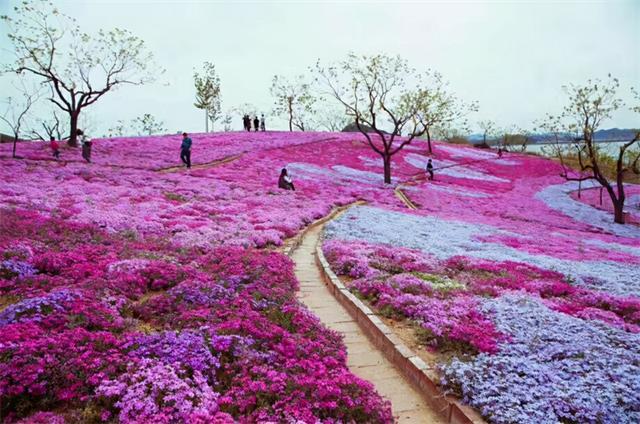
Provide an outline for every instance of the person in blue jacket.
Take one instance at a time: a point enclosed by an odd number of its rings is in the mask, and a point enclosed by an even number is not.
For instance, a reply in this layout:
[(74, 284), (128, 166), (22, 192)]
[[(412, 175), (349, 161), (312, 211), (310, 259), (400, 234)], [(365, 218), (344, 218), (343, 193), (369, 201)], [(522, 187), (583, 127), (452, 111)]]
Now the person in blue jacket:
[(187, 168), (191, 168), (191, 152), (192, 140), (188, 136), (186, 132), (183, 133), (183, 138), (181, 146), (181, 151), (180, 158)]

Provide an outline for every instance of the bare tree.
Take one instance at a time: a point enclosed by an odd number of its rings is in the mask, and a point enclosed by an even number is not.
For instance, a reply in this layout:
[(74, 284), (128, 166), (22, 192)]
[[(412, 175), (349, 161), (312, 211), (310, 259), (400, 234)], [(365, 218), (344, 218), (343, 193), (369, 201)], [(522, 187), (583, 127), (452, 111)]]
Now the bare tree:
[[(384, 55), (364, 56), (351, 54), (343, 61), (333, 66), (324, 66), (318, 61), (315, 67), (318, 82), (324, 86), (328, 94), (336, 99), (354, 121), (358, 129), (364, 136), (368, 145), (382, 157), (384, 168), (384, 183), (391, 183), (391, 158), (415, 138), (425, 133), (426, 129), (420, 118), (421, 107), (428, 90), (421, 82), (420, 74), (408, 66), (407, 62), (398, 56), (392, 57)], [(402, 132), (406, 132), (406, 137), (401, 137)], [(413, 88), (406, 88), (409, 82)]]
[(110, 127), (107, 131), (106, 137), (121, 137), (126, 135), (128, 131), (128, 126), (125, 122), (124, 120), (117, 120), (114, 126)]
[(330, 132), (339, 132), (352, 122), (352, 118), (347, 115), (343, 110), (338, 110), (334, 109), (329, 106), (321, 107), (321, 111), (317, 113), (316, 123), (318, 127)]
[(310, 116), (314, 114), (314, 105), (317, 99), (311, 94), (310, 84), (305, 81), (304, 76), (300, 75), (291, 80), (287, 79), (282, 76), (274, 75), (270, 91), (275, 100), (274, 115), (287, 116), (289, 130), (292, 132), (294, 127), (304, 132), (309, 126)]
[(224, 132), (228, 132), (232, 130), (232, 123), (233, 119), (231, 115), (228, 113), (226, 113), (221, 121), (223, 125), (223, 130)]
[(194, 71), (194, 81), (196, 92), (196, 100), (194, 106), (205, 111), (205, 132), (209, 132), (209, 121), (214, 128), (215, 122), (219, 120), (222, 114), (221, 109), (221, 103), (220, 80), (215, 69), (215, 65), (209, 62), (204, 62), (202, 74)]
[[(606, 82), (599, 80), (588, 80), (585, 85), (571, 85), (563, 87), (568, 97), (568, 102), (559, 116), (549, 115), (538, 125), (556, 145), (554, 152), (562, 167), (561, 176), (570, 181), (596, 180), (607, 192), (614, 208), (614, 222), (624, 224), (625, 187), (623, 182), (629, 173), (640, 174), (640, 149), (636, 150), (640, 143), (640, 130), (634, 130), (634, 136), (622, 143), (612, 166), (608, 166), (610, 157), (595, 140), (595, 133), (604, 121), (611, 118), (614, 113), (624, 106), (623, 102), (618, 96), (619, 80), (610, 76)], [(629, 109), (640, 114), (640, 97), (636, 91), (632, 89), (633, 98), (636, 104)]]
[(12, 158), (17, 158), (16, 153), (17, 143), (20, 138), (25, 127), (26, 120), (31, 109), (41, 95), (40, 91), (36, 89), (27, 89), (23, 82), (20, 88), (22, 95), (19, 100), (11, 97), (7, 98), (6, 103), (6, 108), (4, 112), (0, 117), (0, 120), (4, 122), (10, 130), (13, 136)]
[(30, 132), (33, 138), (43, 141), (47, 141), (52, 137), (58, 140), (62, 140), (66, 132), (65, 125), (62, 121), (60, 114), (57, 110), (53, 110), (50, 114), (48, 119), (40, 119), (33, 123), (38, 125), (31, 129)]
[(152, 115), (148, 113), (136, 118), (132, 121), (132, 125), (135, 135), (151, 135), (163, 133), (167, 131), (164, 127), (164, 123), (161, 121), (159, 121)]
[(14, 8), (15, 17), (1, 16), (8, 25), (8, 36), (14, 47), (15, 61), (7, 70), (18, 73), (29, 73), (41, 78), (45, 82), (50, 84), (55, 94), (50, 100), (63, 111), (69, 115), (69, 145), (75, 146), (79, 116), (83, 110), (95, 103), (108, 92), (122, 85), (139, 85), (152, 81), (156, 70), (153, 66), (153, 55), (147, 50), (144, 42), (129, 31), (117, 28), (109, 31), (100, 30), (95, 36), (82, 32), (73, 19), (59, 12), (52, 3), (25, 1)]
[(497, 136), (497, 127), (494, 121), (489, 120), (479, 121), (478, 123), (483, 135), (483, 145), (488, 146), (488, 140), (495, 139)]
[(420, 100), (419, 112), (417, 118), (425, 129), (425, 133), (428, 144), (429, 153), (432, 153), (432, 134), (435, 129), (449, 127), (456, 123), (459, 125), (466, 126), (466, 121), (461, 123), (459, 121), (463, 120), (470, 113), (478, 110), (478, 106), (477, 101), (467, 104), (458, 99), (455, 95), (448, 91), (448, 84), (438, 72), (427, 71), (425, 75), (427, 88)]

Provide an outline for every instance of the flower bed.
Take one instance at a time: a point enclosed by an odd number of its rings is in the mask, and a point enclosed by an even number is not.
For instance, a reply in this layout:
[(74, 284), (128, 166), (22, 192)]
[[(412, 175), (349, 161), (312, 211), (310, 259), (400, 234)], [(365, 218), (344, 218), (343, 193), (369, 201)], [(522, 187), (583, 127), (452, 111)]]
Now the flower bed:
[[(296, 283), (291, 262), (281, 254), (232, 246), (215, 248), (204, 256), (194, 249), (176, 250), (164, 242), (136, 241), (92, 227), (44, 217), (38, 213), (2, 210), (0, 218), (0, 253), (5, 261), (24, 264), (0, 281), (0, 298), (7, 304), (0, 312), (0, 380), (1, 414), (9, 423), (38, 410), (64, 411), (57, 418), (72, 421), (168, 422), (301, 421), (347, 422), (352, 421), (391, 422), (390, 407), (375, 394), (371, 385), (353, 376), (346, 367), (346, 351), (338, 335), (326, 329), (295, 300)], [(54, 417), (36, 413), (28, 422), (54, 422)]]
[[(382, 184), (382, 161), (357, 134), (289, 133), (194, 135), (194, 163), (203, 164), (237, 154), (238, 159), (221, 165), (161, 174), (156, 170), (177, 165), (179, 136), (96, 140), (93, 165), (75, 159), (76, 151), (64, 148), (62, 161), (52, 161), (44, 144), (19, 144), (18, 152), (28, 160), (8, 160), (6, 146), (0, 146), (1, 209), (0, 271), (0, 412), (8, 421), (199, 422), (255, 421), (390, 422), (390, 409), (367, 384), (347, 372), (343, 343), (336, 334), (328, 331), (295, 300), (296, 283), (289, 260), (272, 250), (335, 207), (363, 199), (370, 206), (353, 208), (327, 227), (325, 250), (333, 268), (381, 314), (412, 322), (423, 345), (455, 360), (443, 364), (444, 383), (494, 422), (513, 422), (536, 408), (539, 420), (622, 422), (637, 415), (635, 346), (640, 325), (640, 254), (635, 227), (611, 225), (611, 215), (571, 198), (571, 188), (557, 177), (558, 165), (539, 158), (510, 154), (500, 160), (491, 152), (434, 143), (435, 181), (425, 181), (426, 145), (418, 140), (393, 158), (393, 185)], [(287, 166), (298, 189), (294, 192), (276, 189), (279, 170)], [(553, 326), (574, 329), (588, 353), (582, 358), (573, 354), (578, 341)], [(419, 209), (410, 212), (393, 194), (397, 186)], [(571, 379), (578, 381), (581, 397), (561, 394)], [(548, 340), (549, 350), (530, 343), (529, 336)], [(520, 387), (529, 384), (531, 400)], [(524, 377), (518, 364), (527, 364)]]
[[(504, 423), (526, 421), (525, 417), (535, 417), (535, 422), (636, 422), (640, 409), (636, 377), (640, 372), (636, 359), (640, 337), (640, 299), (637, 295), (638, 256), (633, 251), (605, 262), (594, 259), (605, 254), (594, 246), (583, 253), (587, 260), (553, 258), (526, 252), (523, 246), (509, 247), (506, 240), (493, 239), (483, 240), (481, 234), (501, 234), (498, 229), (407, 214), (369, 207), (356, 207), (326, 226), (324, 252), (335, 273), (346, 277), (349, 289), (369, 302), (380, 315), (413, 323), (415, 340), (426, 348), (439, 353), (444, 385), (477, 409), (492, 422)], [(510, 312), (500, 315), (495, 308), (505, 308)], [(596, 270), (602, 273), (597, 284), (594, 280)], [(575, 329), (574, 337), (562, 337)]]

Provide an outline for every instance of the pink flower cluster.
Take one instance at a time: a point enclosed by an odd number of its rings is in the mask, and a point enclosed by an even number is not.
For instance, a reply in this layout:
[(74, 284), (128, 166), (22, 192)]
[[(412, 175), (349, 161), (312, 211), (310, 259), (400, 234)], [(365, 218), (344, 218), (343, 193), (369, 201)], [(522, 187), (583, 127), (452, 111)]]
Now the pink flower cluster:
[(6, 306), (0, 311), (0, 413), (9, 423), (28, 416), (27, 423), (59, 418), (36, 411), (64, 411), (60, 420), (108, 422), (114, 419), (124, 423), (161, 422), (207, 422), (304, 421), (349, 422), (353, 421), (392, 422), (389, 405), (376, 394), (371, 385), (350, 374), (346, 366), (346, 352), (339, 336), (325, 328), (294, 299), (297, 286), (290, 260), (278, 253), (232, 246), (213, 248), (207, 255), (194, 248), (177, 250), (163, 241), (138, 241), (89, 226), (46, 217), (38, 213), (2, 210), (0, 214), (0, 254), (8, 260), (17, 258), (34, 266), (35, 272), (0, 280), (0, 296)]

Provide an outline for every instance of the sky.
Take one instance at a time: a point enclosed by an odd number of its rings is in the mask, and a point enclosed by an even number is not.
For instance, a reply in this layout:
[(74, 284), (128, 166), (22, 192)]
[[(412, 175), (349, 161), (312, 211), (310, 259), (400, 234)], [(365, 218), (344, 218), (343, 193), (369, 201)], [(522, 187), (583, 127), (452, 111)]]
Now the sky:
[[(532, 128), (534, 120), (560, 111), (565, 97), (561, 87), (570, 83), (583, 83), (590, 78), (606, 78), (609, 72), (621, 80), (621, 97), (630, 103), (629, 86), (640, 86), (640, 1), (484, 1), (394, 2), (360, 1), (329, 2), (167, 1), (117, 1), (111, 0), (53, 1), (62, 12), (77, 19), (84, 30), (126, 28), (145, 40), (165, 74), (155, 83), (140, 87), (126, 87), (110, 93), (89, 109), (86, 125), (101, 135), (118, 120), (130, 120), (147, 112), (161, 120), (169, 131), (204, 131), (203, 112), (194, 107), (193, 70), (206, 61), (214, 62), (221, 80), (222, 104), (224, 111), (249, 102), (267, 115), (267, 127), (285, 129), (286, 122), (270, 115), (274, 102), (268, 90), (274, 74), (293, 76), (305, 72), (319, 59), (327, 63), (340, 60), (349, 53), (402, 55), (415, 69), (436, 69), (449, 81), (451, 90), (464, 101), (479, 101), (480, 111), (468, 117), (472, 123), (489, 119), (504, 127)], [(640, 127), (638, 116), (623, 110), (603, 127)], [(10, 55), (11, 46), (6, 36), (7, 26), (0, 22), (0, 49), (4, 62)], [(0, 77), (0, 98), (12, 94), (10, 77)], [(18, 1), (0, 0), (0, 14), (9, 14)], [(241, 128), (241, 117), (234, 116), (234, 128)]]

